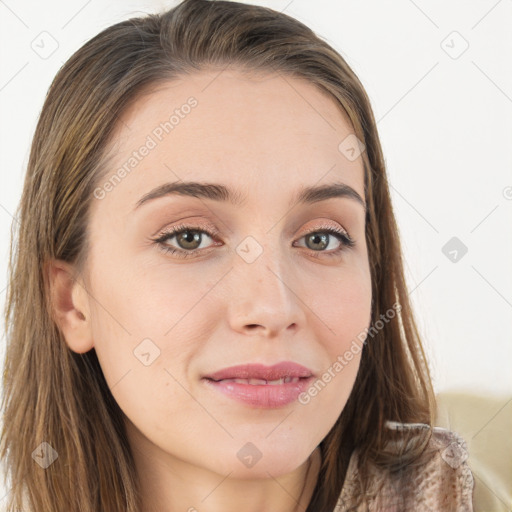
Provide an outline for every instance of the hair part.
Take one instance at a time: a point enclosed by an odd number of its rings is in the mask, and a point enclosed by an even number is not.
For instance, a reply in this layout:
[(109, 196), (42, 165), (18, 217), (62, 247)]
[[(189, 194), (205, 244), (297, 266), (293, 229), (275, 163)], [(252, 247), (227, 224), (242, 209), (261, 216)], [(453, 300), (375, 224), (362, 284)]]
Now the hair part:
[[(394, 304), (400, 304), (400, 313), (363, 346), (360, 367), (351, 395), (340, 417), (322, 442), (322, 467), (308, 511), (333, 510), (340, 493), (351, 452), (358, 449), (361, 491), (364, 496), (368, 463), (394, 471), (415, 460), (429, 441), (426, 436), (399, 457), (387, 449), (391, 437), (384, 427), (385, 420), (431, 424), (434, 401), (430, 376), (406, 288), (398, 230), (392, 208), (383, 155), (371, 106), (362, 84), (344, 59), (310, 29), (291, 17), (267, 8), (226, 1), (186, 0), (167, 12), (122, 21), (104, 30), (76, 51), (59, 71), (49, 89), (33, 139), (21, 201), (17, 213), (19, 230), (12, 234), (9, 283), (5, 314), (7, 346), (3, 383), (4, 420), (0, 451), (11, 484), (7, 512), (20, 509), (140, 512), (140, 496), (137, 477), (124, 428), (123, 416), (103, 375), (94, 349), (82, 355), (70, 351), (53, 318), (47, 271), (48, 262), (58, 259), (74, 264), (77, 278), (86, 265), (89, 251), (87, 226), (95, 187), (108, 169), (109, 150), (123, 113), (132, 103), (155, 87), (202, 70), (224, 70), (228, 65), (238, 70), (257, 71), (304, 79), (332, 97), (349, 120), (357, 137), (366, 145), (363, 154), (366, 207), (366, 233), (372, 284), (371, 326)], [(31, 454), (44, 440), (58, 450), (59, 460), (43, 471), (34, 464)]]

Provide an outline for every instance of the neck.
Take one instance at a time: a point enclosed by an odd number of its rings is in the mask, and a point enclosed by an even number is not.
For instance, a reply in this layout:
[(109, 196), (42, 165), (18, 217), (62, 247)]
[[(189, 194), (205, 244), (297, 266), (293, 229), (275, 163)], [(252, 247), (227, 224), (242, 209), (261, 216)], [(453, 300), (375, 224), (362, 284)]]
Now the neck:
[(246, 512), (305, 512), (313, 494), (321, 464), (320, 447), (316, 448), (307, 460), (292, 472), (282, 475), (251, 480), (230, 477), (230, 473), (223, 475), (173, 457), (168, 454), (162, 454), (156, 446), (146, 439), (143, 447), (139, 444), (132, 450), (138, 475), (142, 500), (141, 512), (238, 512), (242, 510)]

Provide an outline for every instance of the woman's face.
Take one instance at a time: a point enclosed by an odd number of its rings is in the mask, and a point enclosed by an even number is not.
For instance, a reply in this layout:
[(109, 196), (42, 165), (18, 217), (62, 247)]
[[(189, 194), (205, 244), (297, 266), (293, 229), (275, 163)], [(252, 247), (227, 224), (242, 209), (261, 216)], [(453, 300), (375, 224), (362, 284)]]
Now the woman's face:
[[(121, 118), (108, 171), (95, 191), (89, 226), (90, 250), (86, 271), (88, 286), (86, 317), (90, 327), (90, 347), (94, 347), (113, 395), (124, 413), (131, 443), (138, 453), (170, 467), (189, 465), (241, 478), (260, 478), (292, 471), (305, 461), (330, 430), (343, 409), (352, 388), (359, 365), (359, 353), (335, 372), (333, 366), (370, 323), (371, 283), (365, 232), (365, 209), (355, 196), (364, 197), (363, 163), (352, 135), (353, 129), (334, 101), (303, 80), (275, 75), (247, 76), (238, 71), (210, 72), (204, 71), (165, 85), (138, 100)], [(279, 373), (257, 374), (252, 367), (241, 373), (227, 371), (214, 382), (206, 377), (229, 367), (252, 364), (270, 366), (285, 362)], [(299, 202), (303, 190), (336, 184), (349, 186), (357, 194), (309, 194)], [(304, 367), (301, 380), (284, 383), (264, 383), (295, 372), (294, 364)], [(173, 194), (161, 187), (173, 185), (185, 186), (189, 181), (212, 186), (208, 189), (190, 185)], [(316, 394), (307, 390), (320, 379)], [(352, 248), (345, 243), (347, 235), (355, 242)], [(185, 230), (173, 236), (174, 228)], [(330, 370), (330, 379), (321, 377)]]

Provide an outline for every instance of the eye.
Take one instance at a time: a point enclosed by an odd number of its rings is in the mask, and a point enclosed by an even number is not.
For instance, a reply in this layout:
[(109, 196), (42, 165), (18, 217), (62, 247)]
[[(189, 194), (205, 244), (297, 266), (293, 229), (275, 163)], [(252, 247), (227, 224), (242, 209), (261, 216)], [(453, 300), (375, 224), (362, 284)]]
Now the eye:
[[(153, 240), (165, 253), (169, 253), (181, 258), (185, 258), (193, 256), (202, 251), (207, 249), (212, 246), (200, 247), (207, 237), (216, 240), (219, 234), (216, 230), (209, 230), (196, 226), (177, 225), (171, 228), (163, 233), (157, 238)], [(330, 226), (318, 228), (301, 237), (306, 240), (306, 248), (310, 249), (314, 257), (327, 256), (335, 256), (345, 249), (354, 247), (355, 243), (345, 230)], [(328, 251), (324, 250), (337, 240), (339, 242), (339, 246)], [(171, 245), (170, 241), (174, 241), (177, 245)]]
[[(215, 230), (209, 231), (196, 226), (190, 226), (178, 225), (170, 229), (154, 240), (164, 252), (173, 254), (179, 257), (185, 258), (193, 255), (197, 252), (206, 248), (200, 246), (206, 238), (216, 239), (217, 233)], [(168, 243), (174, 238), (177, 247)]]
[[(355, 242), (353, 240), (345, 230), (329, 226), (330, 227), (321, 228), (311, 231), (302, 237), (305, 241), (306, 247), (317, 253), (327, 256), (335, 256), (347, 248), (351, 248), (355, 246)], [(333, 238), (338, 241), (339, 245), (331, 250), (325, 251), (331, 244)]]

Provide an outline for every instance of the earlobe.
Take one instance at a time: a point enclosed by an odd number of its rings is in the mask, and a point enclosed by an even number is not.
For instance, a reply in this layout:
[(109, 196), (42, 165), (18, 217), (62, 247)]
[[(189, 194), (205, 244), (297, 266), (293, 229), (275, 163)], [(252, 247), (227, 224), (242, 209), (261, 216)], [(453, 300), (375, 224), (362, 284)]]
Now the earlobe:
[(83, 283), (79, 279), (74, 277), (74, 271), (73, 266), (66, 262), (59, 260), (55, 260), (47, 265), (53, 318), (61, 331), (69, 348), (76, 353), (83, 353), (89, 351), (94, 345), (92, 335), (88, 296)]

